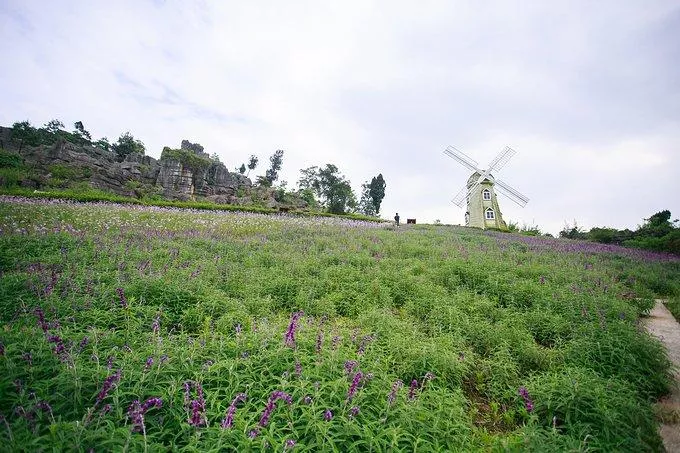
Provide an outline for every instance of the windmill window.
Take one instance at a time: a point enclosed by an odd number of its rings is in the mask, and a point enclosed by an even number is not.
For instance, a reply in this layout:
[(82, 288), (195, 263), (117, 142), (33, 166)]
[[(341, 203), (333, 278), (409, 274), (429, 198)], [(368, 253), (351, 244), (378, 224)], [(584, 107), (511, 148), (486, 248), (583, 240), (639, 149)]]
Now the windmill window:
[(491, 194), (489, 189), (485, 189), (482, 191), (483, 199), (484, 200), (491, 200)]
[(487, 220), (491, 220), (495, 219), (495, 214), (493, 209), (489, 208), (487, 208), (485, 212), (485, 217)]

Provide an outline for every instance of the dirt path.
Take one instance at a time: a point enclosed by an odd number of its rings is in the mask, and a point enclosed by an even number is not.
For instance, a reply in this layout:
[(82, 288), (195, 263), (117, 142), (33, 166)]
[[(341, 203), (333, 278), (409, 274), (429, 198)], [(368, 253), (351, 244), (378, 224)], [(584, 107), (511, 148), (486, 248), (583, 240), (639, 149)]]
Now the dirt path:
[(680, 453), (680, 325), (674, 318), (661, 301), (657, 301), (648, 318), (644, 320), (645, 329), (659, 339), (664, 344), (675, 367), (674, 371), (675, 383), (672, 394), (657, 404), (658, 411), (664, 422), (659, 429), (667, 452), (672, 453)]

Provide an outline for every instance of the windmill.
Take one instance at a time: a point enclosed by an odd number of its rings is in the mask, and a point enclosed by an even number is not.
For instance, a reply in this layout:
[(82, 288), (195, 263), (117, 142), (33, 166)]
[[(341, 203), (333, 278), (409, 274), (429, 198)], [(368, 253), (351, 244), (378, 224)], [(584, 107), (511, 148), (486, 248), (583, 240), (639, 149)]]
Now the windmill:
[(506, 146), (490, 163), (487, 169), (483, 170), (479, 168), (477, 162), (454, 147), (448, 146), (444, 152), (469, 170), (473, 171), (466, 184), (452, 201), (461, 208), (466, 202), (465, 226), (484, 228), (508, 228), (502, 218), (495, 192), (495, 188), (508, 198), (522, 207), (526, 205), (529, 199), (518, 191), (499, 179), (493, 177), (491, 172), (500, 170), (516, 152), (511, 148)]

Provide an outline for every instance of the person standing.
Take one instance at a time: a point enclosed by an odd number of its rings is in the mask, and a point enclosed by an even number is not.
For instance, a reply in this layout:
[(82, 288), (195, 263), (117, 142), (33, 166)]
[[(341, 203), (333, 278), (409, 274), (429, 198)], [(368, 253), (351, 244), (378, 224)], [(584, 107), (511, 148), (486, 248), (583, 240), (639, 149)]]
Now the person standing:
[(397, 227), (399, 226), (400, 217), (398, 213), (398, 211), (394, 217), (395, 222)]

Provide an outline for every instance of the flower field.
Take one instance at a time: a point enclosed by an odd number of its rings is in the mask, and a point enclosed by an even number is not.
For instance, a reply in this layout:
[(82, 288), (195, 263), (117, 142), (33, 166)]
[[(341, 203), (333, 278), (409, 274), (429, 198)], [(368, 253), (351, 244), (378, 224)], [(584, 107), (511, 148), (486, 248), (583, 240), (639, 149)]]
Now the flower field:
[(395, 229), (392, 225), (335, 218), (303, 218), (232, 212), (197, 211), (99, 203), (87, 204), (0, 196), (0, 451), (165, 451), (459, 451), (658, 451), (662, 448), (651, 404), (670, 389), (669, 363), (661, 345), (639, 329), (637, 319), (652, 307), (656, 296), (680, 295), (680, 263), (677, 257), (590, 243), (487, 232), (457, 227), (426, 225)]

